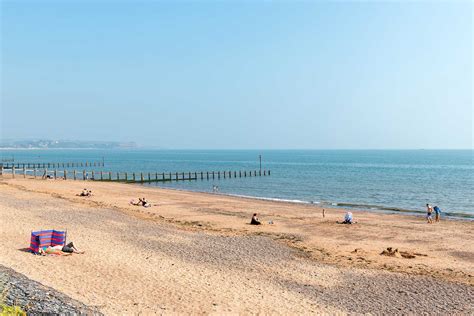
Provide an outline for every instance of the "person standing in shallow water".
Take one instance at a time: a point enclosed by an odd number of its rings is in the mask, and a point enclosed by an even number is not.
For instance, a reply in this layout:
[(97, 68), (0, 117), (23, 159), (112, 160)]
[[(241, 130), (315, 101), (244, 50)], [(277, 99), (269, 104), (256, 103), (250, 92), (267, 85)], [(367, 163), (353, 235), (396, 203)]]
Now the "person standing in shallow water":
[(434, 206), (433, 211), (434, 209), (435, 215), (435, 222), (439, 222), (440, 220), (440, 215), (441, 211), (439, 207), (438, 206)]
[(427, 210), (427, 214), (426, 218), (428, 223), (430, 224), (433, 223), (432, 219), (432, 215), (433, 209), (431, 205), (430, 204), (426, 204)]

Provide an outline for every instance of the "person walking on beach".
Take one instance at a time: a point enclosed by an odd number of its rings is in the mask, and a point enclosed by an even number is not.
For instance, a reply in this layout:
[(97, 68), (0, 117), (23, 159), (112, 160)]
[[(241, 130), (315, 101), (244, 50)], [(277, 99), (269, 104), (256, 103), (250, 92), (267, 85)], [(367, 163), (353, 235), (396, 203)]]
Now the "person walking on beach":
[(434, 209), (435, 215), (435, 222), (439, 222), (440, 220), (440, 215), (441, 211), (439, 207), (438, 206), (434, 206), (433, 211)]
[(427, 214), (426, 218), (428, 223), (431, 224), (433, 223), (432, 219), (432, 215), (433, 209), (431, 205), (430, 204), (426, 204), (427, 210)]

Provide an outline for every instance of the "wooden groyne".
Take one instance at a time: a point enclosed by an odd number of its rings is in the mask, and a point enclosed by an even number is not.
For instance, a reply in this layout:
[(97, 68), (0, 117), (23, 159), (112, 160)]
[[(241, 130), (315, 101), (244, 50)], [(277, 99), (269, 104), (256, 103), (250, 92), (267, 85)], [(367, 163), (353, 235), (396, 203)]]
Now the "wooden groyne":
[(25, 168), (32, 169), (46, 169), (46, 168), (50, 169), (67, 168), (100, 167), (104, 167), (105, 165), (104, 161), (87, 161), (83, 162), (43, 162), (39, 163), (35, 162), (31, 162), (27, 163), (28, 162), (4, 163), (0, 163), (0, 168), (7, 169), (14, 169), (12, 168), (21, 169)]
[[(14, 166), (7, 172), (14, 177), (33, 178), (75, 180), (102, 181), (109, 181), (131, 183), (145, 183), (158, 182), (181, 181), (206, 180), (241, 178), (267, 176), (271, 175), (271, 170), (258, 170), (220, 171), (178, 172), (153, 172), (111, 172), (88, 170), (83, 169), (82, 171), (64, 169), (60, 170), (56, 169), (50, 170), (46, 168), (42, 169), (30, 169), (24, 168), (18, 169)], [(5, 173), (6, 169), (2, 169), (0, 165), (0, 175)]]

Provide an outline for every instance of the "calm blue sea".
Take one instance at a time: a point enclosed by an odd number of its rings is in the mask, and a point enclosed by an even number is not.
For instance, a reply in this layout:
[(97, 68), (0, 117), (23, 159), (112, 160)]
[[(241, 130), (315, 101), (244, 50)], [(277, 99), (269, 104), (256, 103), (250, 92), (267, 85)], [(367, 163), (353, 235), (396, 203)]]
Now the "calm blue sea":
[(264, 169), (271, 169), (272, 175), (268, 177), (237, 178), (214, 180), (175, 182), (154, 185), (171, 188), (208, 192), (212, 191), (213, 184), (219, 186), (220, 193), (272, 199), (290, 200), (299, 203), (314, 203), (322, 205), (388, 211), (424, 212), (426, 203), (437, 205), (448, 215), (459, 217), (474, 218), (473, 186), (474, 178), (473, 150), (273, 150), (263, 151), (241, 150), (105, 150), (0, 150), (1, 159), (9, 159), (13, 156), (16, 162), (56, 162), (105, 160), (105, 171), (120, 172), (181, 172), (237, 170), (259, 170), (258, 155), (262, 154), (262, 165)]

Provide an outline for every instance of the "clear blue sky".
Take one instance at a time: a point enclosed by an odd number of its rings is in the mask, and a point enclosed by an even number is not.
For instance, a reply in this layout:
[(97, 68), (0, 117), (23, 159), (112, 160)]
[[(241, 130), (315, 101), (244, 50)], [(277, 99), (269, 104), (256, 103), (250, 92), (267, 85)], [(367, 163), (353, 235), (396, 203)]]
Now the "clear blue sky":
[(293, 2), (208, 2), (103, 1), (1, 1), (1, 138), (37, 138), (135, 141), (142, 145), (169, 148), (472, 148), (473, 132), (473, 27), (472, 22), (473, 6), (471, 2)]

